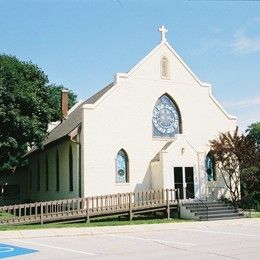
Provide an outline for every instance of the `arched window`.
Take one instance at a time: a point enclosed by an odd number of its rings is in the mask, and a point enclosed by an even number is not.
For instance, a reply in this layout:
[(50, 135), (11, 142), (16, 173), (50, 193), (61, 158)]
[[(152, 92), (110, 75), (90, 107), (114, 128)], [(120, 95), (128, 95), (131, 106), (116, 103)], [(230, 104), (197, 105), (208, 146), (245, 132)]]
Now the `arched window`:
[(170, 79), (170, 64), (168, 58), (164, 56), (163, 58), (162, 56), (161, 63), (161, 78), (164, 79)]
[(125, 183), (129, 182), (129, 166), (128, 157), (126, 153), (122, 148), (117, 154), (116, 161), (116, 182), (119, 183)]
[(38, 157), (37, 162), (37, 191), (40, 191), (40, 161)]
[(57, 149), (56, 154), (56, 191), (59, 191), (60, 189), (60, 173), (59, 158), (59, 154)]
[(207, 180), (210, 181), (216, 181), (216, 167), (214, 157), (215, 156), (211, 153), (213, 152), (209, 152), (206, 157), (206, 163), (205, 161), (206, 165), (205, 165), (207, 176)]
[(49, 166), (48, 157), (46, 154), (45, 161), (45, 175), (46, 173), (45, 178), (45, 190), (48, 191), (49, 189)]
[(69, 153), (69, 190), (72, 191), (73, 191), (73, 153), (71, 145), (70, 144)]
[(30, 168), (29, 175), (30, 175), (29, 178), (29, 187), (31, 191), (32, 189), (32, 181), (33, 183), (32, 176), (32, 171)]
[(153, 124), (153, 136), (156, 137), (174, 137), (175, 135), (176, 134), (181, 133), (181, 119), (178, 107), (177, 106), (170, 97), (166, 94), (164, 94), (164, 95), (160, 97), (156, 103), (156, 104), (153, 111), (153, 116), (152, 120)]

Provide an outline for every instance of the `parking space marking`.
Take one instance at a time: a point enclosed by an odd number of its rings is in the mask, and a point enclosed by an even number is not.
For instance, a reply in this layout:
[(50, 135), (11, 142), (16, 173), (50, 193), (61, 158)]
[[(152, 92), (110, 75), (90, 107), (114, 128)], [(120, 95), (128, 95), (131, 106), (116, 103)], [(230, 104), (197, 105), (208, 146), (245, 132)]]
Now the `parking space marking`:
[(10, 246), (6, 247), (0, 246), (0, 253), (6, 253), (13, 252), (15, 249), (12, 247), (8, 247)]
[(161, 240), (157, 239), (145, 238), (133, 236), (114, 235), (112, 234), (107, 234), (102, 236), (107, 236), (114, 237), (130, 239), (137, 240), (149, 241), (163, 243), (171, 243), (183, 245), (194, 246), (197, 244), (191, 243), (181, 242), (177, 241), (167, 240)]
[(255, 234), (251, 234), (237, 233), (230, 232), (214, 231), (205, 230), (195, 229), (188, 229), (184, 228), (186, 229), (182, 229), (182, 231), (191, 231), (202, 232), (209, 233), (218, 234), (229, 235), (233, 236), (236, 235), (250, 237), (260, 237), (260, 235)]
[(16, 239), (9, 239), (15, 242), (30, 244), (37, 246), (50, 248), (55, 249), (61, 250), (68, 251), (76, 253), (83, 254), (91, 256), (96, 256), (96, 254), (94, 253), (83, 251), (77, 250), (66, 248), (54, 246), (40, 243), (38, 243), (27, 241)]
[(21, 255), (29, 254), (38, 252), (38, 250), (37, 250), (26, 248), (15, 246), (13, 245), (0, 243), (0, 258), (6, 258), (13, 257)]

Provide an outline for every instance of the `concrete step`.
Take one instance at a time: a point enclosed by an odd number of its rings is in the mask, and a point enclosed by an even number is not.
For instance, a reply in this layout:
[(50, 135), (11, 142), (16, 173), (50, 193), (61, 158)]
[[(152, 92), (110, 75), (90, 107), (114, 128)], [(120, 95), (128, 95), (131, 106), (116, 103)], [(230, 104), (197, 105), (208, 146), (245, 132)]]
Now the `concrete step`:
[[(211, 218), (216, 218), (220, 217), (222, 218), (234, 216), (239, 216), (242, 214), (238, 212), (231, 212), (233, 213), (228, 212), (228, 213), (217, 212), (217, 213), (208, 214), (208, 217)], [(196, 213), (195, 214), (196, 216), (201, 217), (207, 217), (207, 213), (200, 214)]]
[[(224, 208), (222, 209), (209, 209), (208, 212), (208, 214), (217, 213), (226, 213), (231, 212), (229, 213), (238, 212), (236, 209), (232, 208)], [(197, 214), (206, 213), (207, 211), (206, 209), (202, 209), (198, 210), (192, 210), (190, 211), (196, 214), (197, 212)]]
[(246, 217), (242, 214), (234, 216), (232, 216), (218, 217), (220, 216), (216, 217), (211, 216), (207, 218), (208, 217), (200, 217), (199, 219), (200, 221), (204, 221), (209, 220), (209, 221), (213, 220), (211, 221), (216, 220), (221, 220), (236, 219), (244, 218)]
[(183, 216), (190, 219), (209, 220), (227, 219), (234, 218), (239, 218), (244, 217), (243, 214), (239, 213), (237, 209), (234, 207), (230, 205), (223, 202), (214, 202), (204, 201), (204, 203), (198, 201), (194, 201), (192, 202), (186, 202), (182, 203), (183, 212)]
[(205, 205), (201, 204), (202, 205), (192, 206), (186, 206), (185, 205), (186, 209), (192, 210), (201, 209), (206, 209), (206, 206), (207, 206), (208, 209), (219, 209), (228, 207), (231, 208), (233, 207), (228, 205), (229, 206), (227, 206), (223, 204), (222, 205)]
[(191, 207), (193, 208), (185, 207), (188, 209), (192, 212), (199, 211), (207, 210), (208, 208), (208, 211), (220, 210), (224, 210), (228, 209), (232, 210), (235, 208), (231, 206), (212, 207), (208, 207), (207, 209), (204, 205), (204, 207)]
[(203, 205), (212, 206), (221, 206), (226, 205), (225, 203), (221, 202), (206, 202), (206, 201), (203, 203), (199, 202), (189, 203), (182, 203), (183, 206), (190, 207), (195, 207)]

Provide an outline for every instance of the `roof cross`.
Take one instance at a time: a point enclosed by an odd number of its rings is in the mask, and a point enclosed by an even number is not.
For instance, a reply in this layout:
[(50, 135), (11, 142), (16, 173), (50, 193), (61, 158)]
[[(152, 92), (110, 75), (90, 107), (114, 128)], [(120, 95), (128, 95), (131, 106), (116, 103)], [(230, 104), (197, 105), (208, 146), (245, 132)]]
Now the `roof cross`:
[(161, 42), (166, 42), (166, 38), (165, 35), (168, 31), (164, 26), (164, 25), (160, 27), (159, 30), (161, 33)]

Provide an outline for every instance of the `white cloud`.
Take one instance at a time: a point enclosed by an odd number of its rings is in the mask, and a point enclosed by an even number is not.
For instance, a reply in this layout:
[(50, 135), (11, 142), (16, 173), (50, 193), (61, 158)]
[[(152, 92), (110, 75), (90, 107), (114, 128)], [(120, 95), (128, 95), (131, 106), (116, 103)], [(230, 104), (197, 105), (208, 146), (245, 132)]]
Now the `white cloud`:
[(258, 30), (260, 22), (260, 17), (255, 17), (255, 18), (238, 30), (236, 32), (234, 35), (234, 40), (231, 46), (235, 52), (246, 53), (251, 53), (255, 52), (260, 51), (260, 36), (255, 34)]
[(236, 52), (251, 53), (255, 52), (260, 51), (260, 37), (251, 37), (246, 35), (245, 32), (241, 31), (238, 31), (235, 35), (235, 40), (232, 46)]
[(241, 99), (243, 100), (233, 101), (228, 101), (224, 102), (224, 106), (227, 108), (231, 109), (235, 108), (239, 109), (237, 108), (242, 108), (258, 105), (260, 105), (260, 96), (254, 96), (256, 97)]

